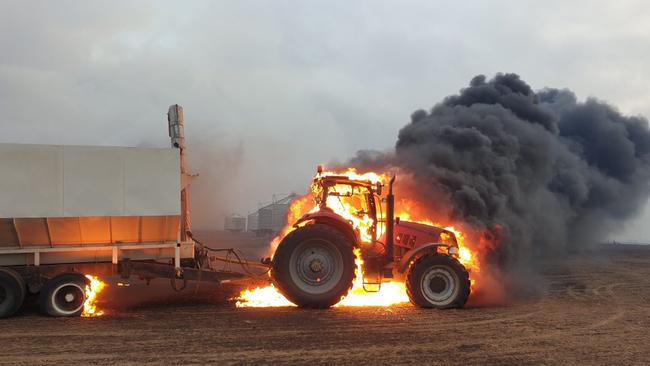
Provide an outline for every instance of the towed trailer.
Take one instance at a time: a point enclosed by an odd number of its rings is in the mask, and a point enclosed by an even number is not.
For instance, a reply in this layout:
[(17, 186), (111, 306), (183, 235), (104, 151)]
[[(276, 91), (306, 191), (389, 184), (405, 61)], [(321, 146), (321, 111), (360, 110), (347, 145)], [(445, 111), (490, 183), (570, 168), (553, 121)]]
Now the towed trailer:
[[(169, 132), (172, 142), (171, 148), (144, 148), (0, 144), (0, 318), (11, 316), (21, 307), (27, 293), (38, 294), (39, 307), (44, 314), (52, 316), (80, 316), (86, 298), (87, 274), (98, 276), (137, 276), (143, 279), (168, 278), (175, 288), (177, 281), (199, 280), (221, 283), (245, 279), (255, 275), (249, 266), (268, 266), (242, 261), (239, 256), (220, 257), (208, 254), (214, 251), (192, 237), (187, 188), (192, 177), (186, 170), (182, 107), (173, 104), (168, 111)], [(215, 261), (240, 264), (242, 272), (214, 268)], [(220, 249), (216, 252), (236, 253), (231, 249)]]

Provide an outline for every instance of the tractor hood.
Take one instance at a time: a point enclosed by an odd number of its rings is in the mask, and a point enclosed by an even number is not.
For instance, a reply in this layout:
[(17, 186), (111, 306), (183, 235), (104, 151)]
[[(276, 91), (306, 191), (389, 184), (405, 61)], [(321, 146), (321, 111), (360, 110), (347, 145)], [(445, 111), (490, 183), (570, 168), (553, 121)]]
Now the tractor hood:
[(409, 243), (415, 246), (422, 245), (428, 243), (434, 243), (438, 242), (447, 243), (448, 245), (457, 246), (456, 238), (454, 233), (439, 227), (407, 221), (399, 221), (395, 226), (395, 231), (396, 243), (404, 245), (408, 245), (408, 243), (404, 243), (406, 234), (410, 239)]
[(396, 228), (403, 228), (422, 233), (422, 234), (429, 235), (435, 237), (439, 237), (441, 233), (448, 233), (453, 235), (453, 233), (441, 228), (434, 226), (418, 223), (406, 221), (400, 221), (396, 224)]

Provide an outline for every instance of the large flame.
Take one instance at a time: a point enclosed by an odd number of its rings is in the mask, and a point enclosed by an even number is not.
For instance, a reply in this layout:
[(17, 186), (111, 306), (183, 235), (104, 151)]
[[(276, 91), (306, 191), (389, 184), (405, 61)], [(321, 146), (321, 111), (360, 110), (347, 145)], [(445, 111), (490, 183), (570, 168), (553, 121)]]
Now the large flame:
[(84, 317), (96, 317), (101, 316), (105, 313), (98, 308), (96, 304), (97, 298), (106, 285), (98, 277), (91, 275), (84, 275), (90, 282), (85, 288), (86, 298), (84, 305), (84, 309), (81, 316)]
[[(381, 286), (377, 285), (366, 285), (366, 289), (376, 292), (369, 292), (364, 289), (362, 268), (363, 262), (358, 249), (355, 249), (357, 271), (352, 290), (336, 306), (389, 306), (402, 303), (409, 302), (404, 283), (395, 281), (382, 282)], [(420, 209), (416, 201), (406, 199), (400, 201), (396, 208), (395, 216), (403, 220), (441, 227), (455, 234), (459, 247), (459, 261), (469, 270), (472, 289), (476, 287), (476, 279), (480, 271), (479, 259), (465, 243), (465, 234), (454, 225), (442, 225), (434, 218), (429, 217), (425, 214), (426, 210)], [(373, 219), (366, 215), (359, 216), (357, 208), (334, 196), (330, 196), (326, 205), (336, 213), (350, 222), (359, 235), (362, 242), (369, 242), (373, 239), (370, 229), (374, 224)], [(271, 286), (242, 291), (236, 302), (236, 307), (255, 307), (294, 306), (276, 288)], [(296, 228), (292, 224), (305, 214), (318, 211), (320, 206), (314, 204), (314, 198), (318, 196), (317, 185), (312, 185), (309, 193), (295, 200), (290, 206), (287, 218), (288, 223), (278, 236), (273, 239), (271, 249), (274, 252), (281, 240), (290, 232)], [(381, 182), (387, 182), (387, 175), (372, 172), (366, 173), (359, 173), (354, 169), (349, 169), (342, 172), (335, 172), (331, 171), (319, 173), (316, 177), (339, 175), (343, 175), (352, 180), (364, 180), (374, 184)], [(385, 228), (380, 216), (376, 236), (381, 237)]]
[(360, 251), (357, 247), (354, 251), (355, 254), (356, 274), (352, 289), (336, 306), (388, 306), (403, 303), (408, 303), (409, 300), (404, 283), (392, 281), (388, 282), (384, 282), (379, 285), (366, 285), (366, 289), (364, 289), (363, 276), (363, 261), (360, 254)]
[(265, 287), (260, 287), (250, 290), (249, 289), (242, 291), (236, 303), (236, 307), (275, 307), (296, 306), (288, 300), (272, 285)]
[[(368, 243), (372, 242), (372, 238), (371, 229), (374, 224), (374, 220), (367, 214), (359, 216), (357, 212), (357, 208), (342, 200), (335, 196), (328, 196), (327, 203), (327, 207), (331, 208), (336, 213), (351, 223), (354, 230), (358, 232), (361, 242)], [(374, 185), (381, 182), (386, 181), (386, 175), (370, 172), (361, 174), (357, 173), (355, 169), (349, 169), (341, 173), (333, 172), (323, 172), (318, 174), (317, 177), (336, 176), (346, 176), (348, 179), (358, 181), (366, 181)], [(316, 192), (317, 186), (312, 185), (312, 192)]]

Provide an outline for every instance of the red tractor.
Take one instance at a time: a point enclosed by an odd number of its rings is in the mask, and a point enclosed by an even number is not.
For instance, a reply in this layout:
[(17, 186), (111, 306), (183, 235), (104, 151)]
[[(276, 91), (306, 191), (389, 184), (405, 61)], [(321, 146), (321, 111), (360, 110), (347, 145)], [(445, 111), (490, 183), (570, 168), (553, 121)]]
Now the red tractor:
[[(272, 276), (276, 287), (292, 302), (301, 307), (316, 308), (325, 308), (335, 305), (351, 289), (355, 275), (355, 248), (359, 249), (364, 262), (363, 273), (365, 291), (376, 291), (380, 288), (382, 280), (398, 277), (405, 281), (408, 295), (412, 303), (420, 307), (445, 309), (463, 307), (470, 295), (470, 283), (468, 271), (458, 260), (459, 248), (454, 233), (441, 228), (417, 223), (401, 221), (394, 216), (393, 176), (388, 185), (388, 194), (382, 199), (382, 182), (352, 179), (348, 176), (323, 174), (319, 166), (319, 174), (314, 178), (312, 186), (319, 209), (305, 215), (294, 224), (295, 229), (284, 238), (277, 248), (272, 261)], [(339, 207), (346, 207), (349, 215), (341, 215)]]

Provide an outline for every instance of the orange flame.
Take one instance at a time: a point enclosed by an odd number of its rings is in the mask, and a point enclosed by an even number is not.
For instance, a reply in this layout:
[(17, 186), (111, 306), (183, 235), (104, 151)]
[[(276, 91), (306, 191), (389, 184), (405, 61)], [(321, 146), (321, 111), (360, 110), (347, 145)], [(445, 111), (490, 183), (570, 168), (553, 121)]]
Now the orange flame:
[(275, 307), (296, 306), (288, 300), (272, 285), (265, 287), (259, 287), (252, 290), (246, 290), (242, 291), (236, 303), (236, 307)]
[[(355, 254), (356, 274), (352, 288), (348, 294), (335, 306), (389, 306), (409, 302), (409, 300), (404, 283), (391, 281), (381, 283), (381, 285), (368, 285), (369, 289), (374, 292), (368, 292), (364, 289), (363, 276), (363, 260), (361, 257), (359, 248), (355, 248), (354, 253)], [(378, 291), (374, 291), (373, 287), (377, 287)]]
[(84, 305), (84, 309), (81, 316), (84, 317), (96, 317), (101, 316), (105, 313), (103, 311), (98, 309), (96, 304), (97, 298), (106, 285), (106, 284), (97, 277), (92, 275), (84, 275), (90, 282), (85, 288), (86, 298)]
[[(351, 223), (354, 230), (358, 232), (361, 242), (368, 243), (372, 241), (371, 229), (375, 222), (367, 213), (359, 216), (354, 206), (334, 196), (329, 196), (327, 200), (327, 207), (331, 208), (339, 215)], [(333, 172), (329, 171), (318, 174), (317, 177), (322, 177), (338, 175), (346, 176), (349, 180), (366, 181), (374, 185), (382, 182), (386, 180), (386, 175), (371, 172), (360, 174), (353, 168), (351, 168), (342, 173)], [(314, 192), (316, 187), (312, 186), (312, 192)]]

